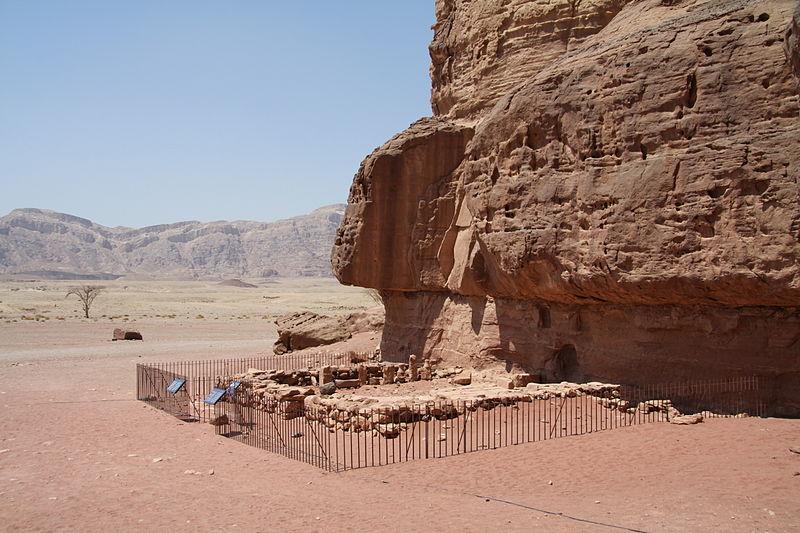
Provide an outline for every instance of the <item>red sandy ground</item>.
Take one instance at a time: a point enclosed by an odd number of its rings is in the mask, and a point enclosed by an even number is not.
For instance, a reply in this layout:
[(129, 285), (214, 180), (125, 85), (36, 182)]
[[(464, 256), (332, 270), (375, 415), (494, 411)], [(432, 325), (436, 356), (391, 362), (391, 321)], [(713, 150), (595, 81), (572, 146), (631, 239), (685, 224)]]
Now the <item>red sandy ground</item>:
[(156, 531), (375, 531), (702, 531), (800, 531), (800, 456), (788, 450), (800, 444), (800, 420), (755, 419), (710, 421), (696, 426), (653, 424), (458, 456), (334, 474), (213, 435), (210, 426), (183, 423), (134, 400), (134, 363), (165, 358), (206, 358), (268, 353), (274, 333), (260, 323), (230, 325), (208, 330), (208, 326), (141, 324), (145, 343), (109, 343), (109, 325), (14, 324), (0, 326), (0, 529), (11, 531)]

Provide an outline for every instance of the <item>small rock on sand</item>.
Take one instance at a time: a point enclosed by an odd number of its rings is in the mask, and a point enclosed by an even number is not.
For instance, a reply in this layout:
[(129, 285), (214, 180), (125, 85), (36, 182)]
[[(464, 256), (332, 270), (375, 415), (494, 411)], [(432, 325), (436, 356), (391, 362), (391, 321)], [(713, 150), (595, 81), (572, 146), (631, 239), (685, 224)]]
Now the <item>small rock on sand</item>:
[(457, 385), (470, 385), (471, 383), (471, 374), (469, 374), (465, 376), (459, 376), (452, 379), (452, 382)]
[(113, 341), (124, 340), (143, 340), (142, 334), (138, 331), (119, 329), (121, 328), (117, 328), (113, 330), (112, 339)]
[(669, 419), (670, 423), (678, 425), (690, 425), (699, 423), (703, 422), (703, 416), (699, 413), (690, 415), (686, 415), (676, 416)]

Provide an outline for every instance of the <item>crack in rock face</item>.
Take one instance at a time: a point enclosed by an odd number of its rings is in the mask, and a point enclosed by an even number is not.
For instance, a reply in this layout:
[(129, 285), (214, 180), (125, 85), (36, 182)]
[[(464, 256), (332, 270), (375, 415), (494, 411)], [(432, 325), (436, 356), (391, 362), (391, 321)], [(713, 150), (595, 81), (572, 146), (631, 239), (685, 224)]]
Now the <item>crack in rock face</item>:
[(768, 381), (774, 413), (800, 414), (800, 81), (800, 3), (796, 0), (646, 0), (638, 2), (619, 0), (437, 0), (433, 41), (430, 45), (433, 117), (418, 121), (367, 157), (356, 175), (332, 256), (333, 271), (341, 282), (381, 290), (387, 311), (382, 347), (385, 359), (403, 361), (413, 352), (474, 368), (492, 367), (547, 376), (645, 383), (756, 374)]

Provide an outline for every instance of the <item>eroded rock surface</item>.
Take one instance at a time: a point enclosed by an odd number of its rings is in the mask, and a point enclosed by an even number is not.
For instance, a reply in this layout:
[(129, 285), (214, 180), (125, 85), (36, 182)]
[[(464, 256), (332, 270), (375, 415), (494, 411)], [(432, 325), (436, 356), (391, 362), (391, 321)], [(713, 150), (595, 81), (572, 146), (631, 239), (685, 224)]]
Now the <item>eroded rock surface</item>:
[(341, 282), (381, 289), (388, 314), (381, 347), (385, 359), (405, 360), (410, 353), (439, 357), (473, 367), (505, 365), (557, 379), (605, 379), (624, 382), (650, 382), (751, 373), (769, 377), (780, 409), (800, 413), (800, 106), (799, 3), (795, 0), (648, 0), (633, 2), (602, 0), (439, 0), (431, 58), (433, 118), (422, 119), (367, 157), (356, 176), (331, 261)]
[(383, 307), (376, 307), (342, 316), (326, 316), (307, 311), (294, 313), (279, 317), (275, 320), (278, 336), (273, 349), (274, 353), (279, 355), (289, 352), (312, 347), (328, 345), (348, 339), (356, 334), (371, 331), (378, 331), (383, 327), (385, 318)]

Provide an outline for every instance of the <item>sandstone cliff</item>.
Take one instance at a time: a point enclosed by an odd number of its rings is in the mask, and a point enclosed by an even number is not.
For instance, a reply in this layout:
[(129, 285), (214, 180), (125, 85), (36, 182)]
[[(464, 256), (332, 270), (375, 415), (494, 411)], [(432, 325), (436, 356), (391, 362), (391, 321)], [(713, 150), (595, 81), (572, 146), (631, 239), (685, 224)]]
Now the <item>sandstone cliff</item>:
[(768, 376), (786, 412), (800, 412), (800, 220), (800, 3), (795, 0), (437, 0), (435, 35), (430, 47), (433, 117), (418, 121), (368, 157), (357, 173), (332, 255), (334, 274), (343, 282), (382, 290), (387, 311), (382, 350), (384, 357), (402, 359), (410, 353), (439, 356), (477, 367), (500, 366), (542, 373), (549, 379), (597, 378), (638, 383), (747, 373)]
[(179, 278), (223, 278), (285, 276), (330, 276), (329, 251), (344, 210), (343, 204), (320, 208), (307, 215), (269, 223), (245, 221), (203, 223), (194, 221), (140, 228), (109, 228), (75, 216), (38, 209), (17, 209), (0, 219), (0, 274), (22, 273), (48, 277), (108, 274)]

